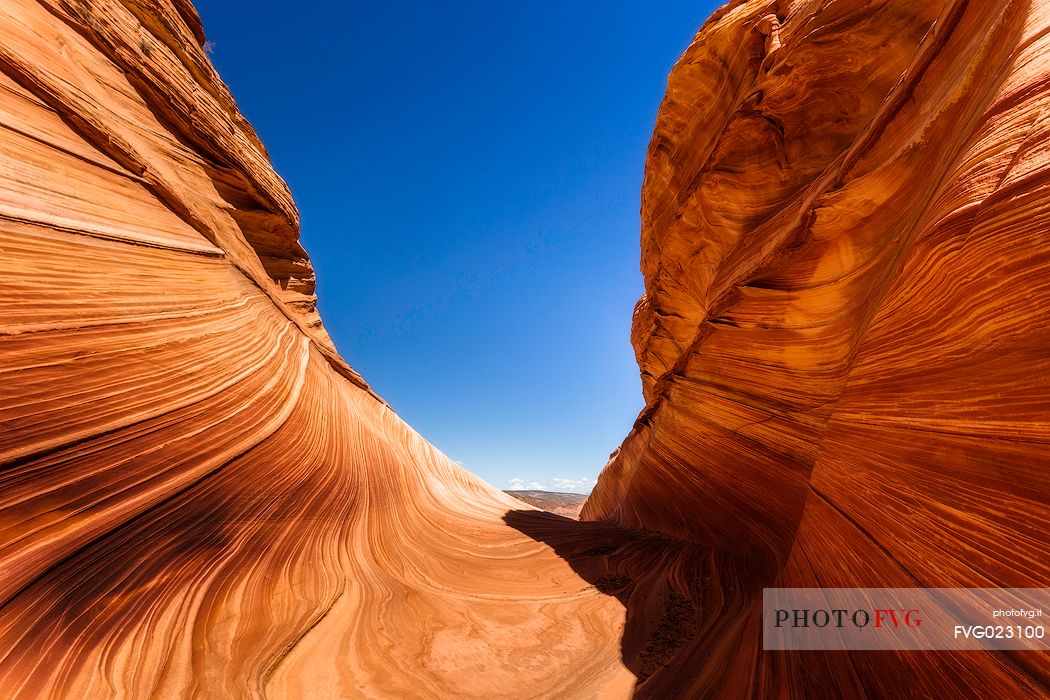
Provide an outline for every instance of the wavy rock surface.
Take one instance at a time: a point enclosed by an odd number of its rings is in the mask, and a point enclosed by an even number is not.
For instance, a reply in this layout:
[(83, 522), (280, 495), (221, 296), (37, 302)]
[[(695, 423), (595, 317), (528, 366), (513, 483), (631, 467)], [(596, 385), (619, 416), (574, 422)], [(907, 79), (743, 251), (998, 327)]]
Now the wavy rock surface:
[[(733, 2), (708, 21), (672, 73), (647, 158), (642, 210), (642, 266), (647, 288), (636, 309), (632, 334), (648, 403), (632, 432), (606, 467), (582, 514), (755, 558), (759, 585), (795, 586), (1040, 587), (1050, 581), (1050, 122), (1050, 3), (1013, 1)], [(1046, 694), (1050, 667), (1046, 655), (761, 655), (746, 631), (727, 657), (723, 682), (762, 693), (839, 687), (842, 694), (906, 695), (908, 688), (929, 697), (1025, 697)], [(729, 678), (730, 670), (757, 666), (749, 680)]]
[(524, 672), (533, 694), (592, 695), (635, 682), (618, 655), (624, 608), (585, 581), (547, 547), (504, 523), (505, 512), (530, 508), (476, 480), (421, 439), (381, 402), (334, 351), (315, 312), (312, 269), (298, 241), (298, 215), (287, 189), (204, 55), (200, 22), (185, 1), (0, 1), (0, 483), (0, 697), (496, 697), (522, 694)]
[(405, 425), (336, 353), (316, 314), (312, 267), (298, 240), (298, 213), (260, 143), (205, 57), (201, 24), (187, 0), (3, 0), (0, 4), (0, 603), (0, 695), (7, 697), (463, 697), (738, 696), (905, 695), (1012, 697), (1046, 692), (1046, 657), (1016, 654), (772, 654), (759, 651), (755, 597), (763, 585), (1045, 585), (1050, 446), (1050, 257), (1046, 103), (1050, 8), (1028, 2), (738, 2), (710, 19), (673, 72), (648, 158), (643, 207), (643, 267), (647, 288), (633, 330), (648, 406), (589, 499), (580, 523), (530, 509), (462, 471)]

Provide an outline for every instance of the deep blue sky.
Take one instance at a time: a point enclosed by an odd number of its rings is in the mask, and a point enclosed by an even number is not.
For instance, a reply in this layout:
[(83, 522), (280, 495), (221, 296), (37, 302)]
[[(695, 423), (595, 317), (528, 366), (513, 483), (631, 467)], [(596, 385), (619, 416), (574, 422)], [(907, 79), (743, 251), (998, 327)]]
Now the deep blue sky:
[(302, 237), (317, 272), (321, 314), (341, 353), (405, 419), (444, 452), (501, 489), (517, 479), (557, 490), (588, 489), (610, 453), (625, 436), (642, 405), (638, 373), (629, 339), (632, 308), (643, 287), (639, 270), (639, 194), (645, 151), (670, 68), (716, 3), (699, 1), (622, 2), (531, 0), (378, 3), (197, 0), (216, 67), (267, 146), (276, 170), (288, 181), (302, 214)]

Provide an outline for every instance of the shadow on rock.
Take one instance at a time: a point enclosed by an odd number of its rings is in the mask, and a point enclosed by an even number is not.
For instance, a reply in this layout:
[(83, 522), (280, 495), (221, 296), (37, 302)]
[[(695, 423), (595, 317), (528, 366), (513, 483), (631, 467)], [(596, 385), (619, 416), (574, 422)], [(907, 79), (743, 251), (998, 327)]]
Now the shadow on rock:
[(602, 522), (581, 522), (543, 511), (519, 510), (506, 512), (504, 522), (533, 539), (548, 545), (598, 591), (617, 598), (626, 609), (626, 622), (621, 644), (622, 661), (636, 675), (635, 697), (694, 697), (751, 695), (754, 664), (760, 651), (760, 621), (762, 584), (771, 580), (771, 566), (753, 558), (719, 551), (650, 532), (627, 530)]

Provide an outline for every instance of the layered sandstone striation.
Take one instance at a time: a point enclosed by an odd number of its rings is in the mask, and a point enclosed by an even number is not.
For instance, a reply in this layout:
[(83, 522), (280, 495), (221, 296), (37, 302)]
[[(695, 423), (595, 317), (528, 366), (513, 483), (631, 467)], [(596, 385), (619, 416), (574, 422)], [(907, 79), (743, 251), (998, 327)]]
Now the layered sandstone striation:
[[(642, 266), (646, 291), (636, 308), (632, 335), (648, 405), (603, 474), (582, 513), (752, 558), (766, 569), (752, 585), (819, 586), (1040, 587), (1050, 581), (1050, 172), (1050, 3), (1017, 1), (767, 2), (732, 2), (707, 22), (671, 74), (647, 158), (642, 207)], [(753, 670), (752, 692), (839, 686), (843, 693), (906, 694), (901, 674), (915, 673), (917, 695), (1025, 697), (1045, 692), (1049, 669), (1045, 655), (794, 655), (759, 654), (745, 629), (725, 668)]]
[(763, 586), (1043, 586), (1050, 578), (1045, 530), (1050, 510), (1050, 115), (1050, 6), (1044, 2), (757, 0), (733, 3), (709, 19), (672, 73), (648, 157), (643, 198), (642, 268), (647, 282), (632, 332), (648, 406), (600, 479), (578, 522), (533, 509), (468, 475), (402, 422), (335, 351), (317, 315), (312, 267), (298, 240), (298, 215), (290, 194), (204, 54), (202, 25), (187, 0), (2, 0), (0, 8), (0, 693), (6, 697), (646, 697), (1034, 696), (1047, 691), (1048, 660), (1032, 654), (776, 654), (759, 650), (757, 598)]
[(548, 547), (503, 522), (508, 510), (534, 511), (464, 472), (405, 425), (336, 354), (316, 313), (311, 264), (298, 241), (298, 214), (287, 189), (205, 56), (200, 21), (185, 0), (5, 0), (0, 3), (0, 575), (0, 696), (7, 698), (210, 697), (488, 697), (515, 695), (524, 687), (569, 696), (631, 688), (635, 677), (621, 664), (618, 641), (624, 608), (578, 575)]

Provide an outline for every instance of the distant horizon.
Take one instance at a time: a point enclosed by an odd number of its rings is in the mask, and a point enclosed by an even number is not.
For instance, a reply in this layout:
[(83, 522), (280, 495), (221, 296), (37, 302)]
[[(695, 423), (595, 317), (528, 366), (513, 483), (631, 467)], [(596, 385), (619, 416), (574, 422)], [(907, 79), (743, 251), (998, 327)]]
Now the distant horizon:
[(393, 8), (326, 3), (294, 7), (263, 1), (246, 14), (223, 2), (198, 2), (212, 61), (265, 145), (275, 168), (290, 186), (302, 216), (302, 241), (316, 270), (319, 310), (338, 351), (413, 428), (463, 467), (502, 490), (535, 490), (587, 494), (643, 407), (640, 377), (629, 338), (633, 308), (643, 289), (639, 270), (640, 192), (646, 150), (670, 69), (718, 3), (667, 2), (660, 6), (608, 7), (601, 3), (508, 3), (498, 7), (419, 3)]

